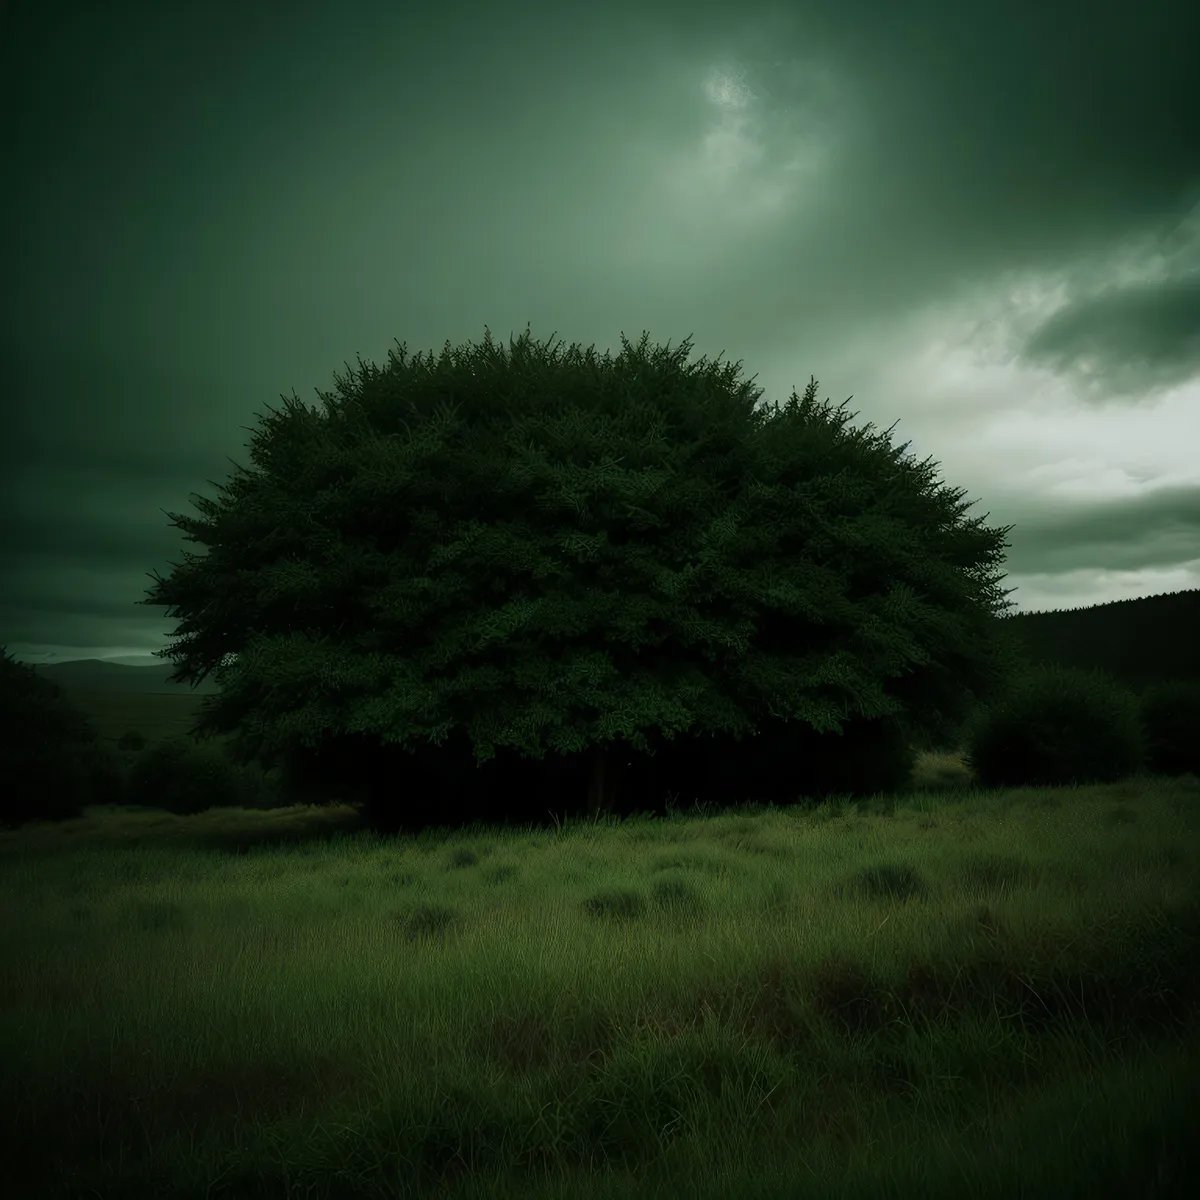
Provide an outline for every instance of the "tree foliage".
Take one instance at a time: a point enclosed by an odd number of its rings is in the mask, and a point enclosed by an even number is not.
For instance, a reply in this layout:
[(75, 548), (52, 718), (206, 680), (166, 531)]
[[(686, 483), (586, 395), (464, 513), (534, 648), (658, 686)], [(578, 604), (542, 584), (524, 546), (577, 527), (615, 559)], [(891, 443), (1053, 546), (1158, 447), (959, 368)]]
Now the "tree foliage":
[(207, 556), (190, 554), (139, 603), (167, 606), (177, 619), (173, 681), (197, 683), (214, 670), (222, 691), (202, 704), (194, 735), (232, 734), (236, 756), (269, 766), (338, 746), (397, 748), (407, 761), (461, 759), (468, 745), (476, 763), (586, 759), (592, 809), (612, 805), (619, 758), (707, 735), (740, 739), (778, 721), (837, 736), (846, 721), (884, 722), (919, 740), (943, 738), (1012, 676), (1016, 653), (995, 619), (1007, 603), (992, 576), (1007, 533), (962, 520), (961, 493), (931, 486), (932, 467), (905, 459), (880, 436), (842, 429), (848, 417), (815, 404), (816, 381), (785, 405), (754, 408), (761, 391), (737, 380), (738, 365), (687, 364), (688, 341), (674, 351), (626, 343), (616, 359), (574, 346), (561, 357), (521, 336), (504, 351), (485, 342), (408, 362), (403, 346), (383, 370), (360, 361), (314, 411), (292, 398), (253, 431), (250, 469), (239, 467), (218, 502), (195, 498), (203, 518), (166, 514)]
[(60, 687), (35, 671), (34, 667), (9, 656), (6, 647), (0, 647), (0, 825), (18, 826), (36, 820), (65, 820), (80, 816), (87, 805), (108, 802), (119, 783), (113, 780), (112, 756), (104, 752), (93, 724), (65, 695)]

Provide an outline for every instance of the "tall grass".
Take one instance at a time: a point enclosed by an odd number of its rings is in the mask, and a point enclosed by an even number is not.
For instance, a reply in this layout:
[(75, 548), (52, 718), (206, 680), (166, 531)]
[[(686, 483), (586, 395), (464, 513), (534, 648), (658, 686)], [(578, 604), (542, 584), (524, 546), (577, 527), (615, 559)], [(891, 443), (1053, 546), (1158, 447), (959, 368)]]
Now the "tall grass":
[(213, 811), (190, 818), (117, 810), (0, 836), (0, 903), (14, 918), (0, 925), (0, 1049), (10, 1087), (3, 1108), (3, 1160), (28, 1197), (517, 1197), (1179, 1196), (1196, 1158), (1189, 1108), (1197, 1112), (1200, 780), (1143, 777), (1102, 787), (976, 791), (943, 760), (925, 760), (925, 786), (868, 803), (582, 823), (553, 832), (480, 829), (386, 840), (353, 831), (352, 814), (335, 810)]

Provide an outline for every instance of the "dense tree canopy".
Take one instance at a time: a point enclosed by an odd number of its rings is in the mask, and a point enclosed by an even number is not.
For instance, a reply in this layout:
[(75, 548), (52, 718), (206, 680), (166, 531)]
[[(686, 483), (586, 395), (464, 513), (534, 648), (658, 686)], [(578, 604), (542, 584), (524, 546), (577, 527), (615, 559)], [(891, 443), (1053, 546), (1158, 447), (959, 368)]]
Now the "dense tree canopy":
[(255, 471), (240, 467), (218, 502), (196, 498), (203, 519), (167, 514), (208, 556), (189, 555), (140, 602), (167, 606), (178, 619), (172, 680), (197, 682), (214, 670), (223, 691), (205, 700), (194, 733), (232, 733), (239, 757), (269, 766), (295, 753), (390, 745), (413, 759), (452, 745), (458, 771), (468, 744), (476, 762), (586, 760), (592, 808), (610, 806), (620, 785), (612, 762), (680, 739), (744, 737), (781, 720), (821, 734), (841, 734), (843, 722), (883, 722), (918, 741), (944, 740), (976, 703), (1003, 689), (1015, 668), (1014, 651), (995, 618), (1007, 603), (993, 575), (1007, 533), (962, 520), (961, 494), (931, 486), (932, 467), (907, 460), (881, 436), (843, 430), (847, 417), (815, 404), (815, 382), (784, 406), (754, 408), (761, 391), (737, 380), (737, 367), (686, 363), (688, 342), (674, 352), (626, 343), (616, 360), (574, 347), (560, 357), (531, 342), (527, 331), (505, 354), (490, 341), (407, 362), (403, 346), (383, 370), (359, 362), (317, 412), (293, 400), (264, 420), (250, 447)]

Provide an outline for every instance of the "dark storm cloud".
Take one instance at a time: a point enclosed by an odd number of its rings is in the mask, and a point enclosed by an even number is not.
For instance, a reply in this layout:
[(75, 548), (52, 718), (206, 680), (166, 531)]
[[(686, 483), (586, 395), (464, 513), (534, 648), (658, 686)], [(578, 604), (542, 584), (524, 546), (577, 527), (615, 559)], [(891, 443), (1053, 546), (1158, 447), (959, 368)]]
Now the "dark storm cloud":
[(7, 278), (0, 337), (8, 395), (0, 470), (5, 505), (0, 636), (22, 657), (146, 651), (162, 646), (174, 623), (136, 606), (151, 570), (165, 571), (188, 546), (159, 510), (182, 512), (244, 461), (254, 417), (292, 391), (309, 398), (359, 353), (381, 364), (396, 338), (412, 352), (523, 332), (618, 352), (620, 332), (736, 362), (779, 402), (815, 375), (825, 396), (911, 445), (997, 525), (1013, 524), (1007, 583), (1019, 608), (1046, 609), (1200, 586), (1200, 482), (1191, 445), (1200, 426), (1197, 275), (1200, 258), (1200, 78), (1194, 67), (1200, 8), (1177, 0), (1130, 3), (875, 3), (515, 5), (49, 3), (16, 3), (0, 18), (5, 155), (13, 181), (0, 198)]
[(1059, 370), (1073, 369), (1104, 382), (1109, 387), (1135, 393), (1139, 388), (1173, 386), (1186, 382), (1200, 371), (1200, 275), (1193, 275), (1156, 284), (1138, 284), (1115, 288), (1060, 310), (1047, 320), (1025, 346), (1025, 355)]

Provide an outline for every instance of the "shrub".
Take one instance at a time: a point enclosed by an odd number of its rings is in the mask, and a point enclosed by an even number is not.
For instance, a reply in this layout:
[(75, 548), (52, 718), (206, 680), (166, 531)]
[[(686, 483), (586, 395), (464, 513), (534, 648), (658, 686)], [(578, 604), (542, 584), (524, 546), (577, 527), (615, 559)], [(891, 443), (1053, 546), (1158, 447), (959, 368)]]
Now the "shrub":
[(122, 757), (109, 741), (98, 739), (95, 743), (84, 747), (82, 754), (90, 785), (90, 804), (121, 806), (126, 803), (126, 788), (127, 772)]
[(230, 766), (241, 773), (245, 795), (244, 806), (249, 809), (264, 810), (291, 806), (296, 803), (287, 787), (288, 782), (285, 770), (278, 766), (267, 770), (258, 762), (239, 764), (229, 759)]
[(1147, 738), (1146, 770), (1157, 774), (1176, 775), (1191, 772), (1200, 776), (1200, 680), (1170, 682), (1149, 688), (1142, 696), (1141, 715)]
[(190, 815), (215, 807), (243, 807), (251, 797), (246, 776), (214, 746), (202, 743), (198, 744), (185, 737), (171, 737), (155, 743), (144, 750), (130, 769), (126, 795), (129, 804), (162, 809), (180, 815)]
[(5, 649), (0, 656), (0, 791), (0, 822), (13, 827), (35, 820), (64, 820), (80, 816), (84, 806), (94, 801), (93, 776), (99, 771), (103, 756), (96, 732), (84, 714), (68, 702), (57, 686), (36, 673), (32, 666), (10, 659)]
[(1046, 666), (1032, 669), (999, 704), (978, 711), (967, 732), (966, 762), (982, 787), (1034, 787), (1113, 782), (1142, 770), (1147, 748), (1136, 697), (1103, 672)]
[(146, 739), (141, 733), (134, 731), (126, 731), (118, 741), (117, 746), (118, 750), (125, 751), (139, 751), (145, 748), (146, 743)]

